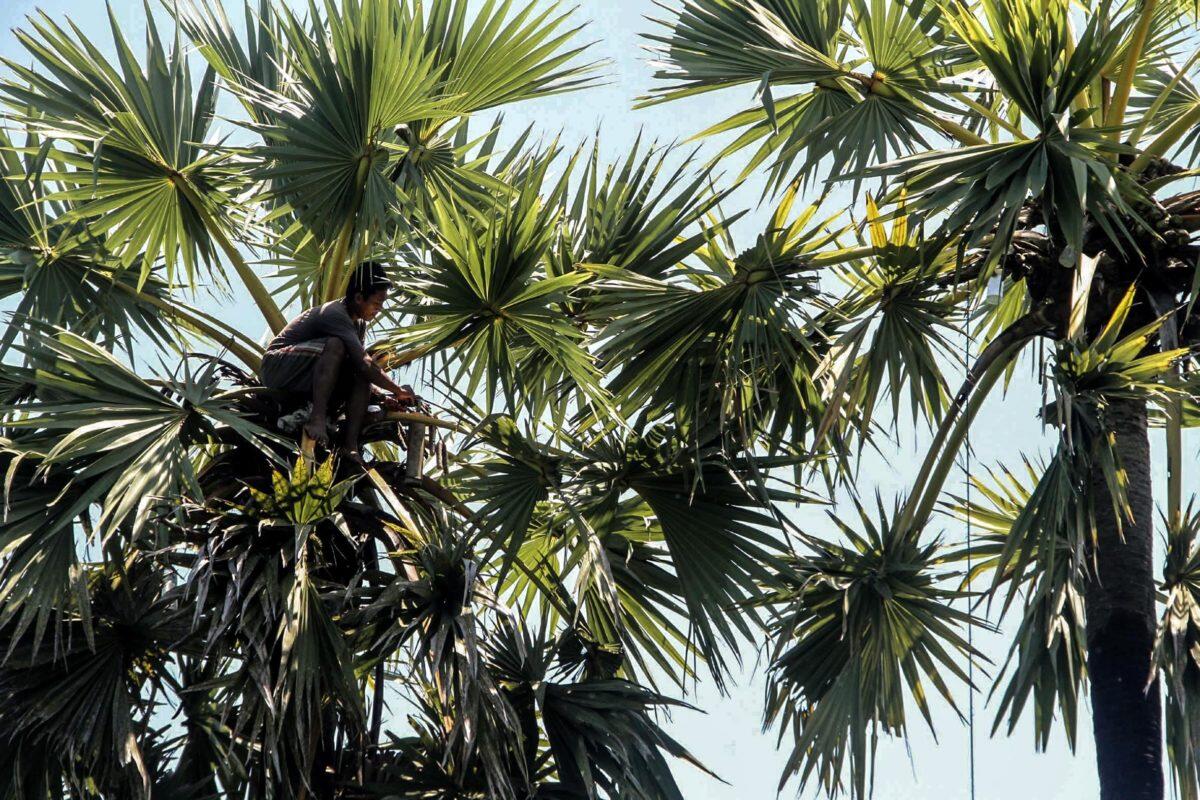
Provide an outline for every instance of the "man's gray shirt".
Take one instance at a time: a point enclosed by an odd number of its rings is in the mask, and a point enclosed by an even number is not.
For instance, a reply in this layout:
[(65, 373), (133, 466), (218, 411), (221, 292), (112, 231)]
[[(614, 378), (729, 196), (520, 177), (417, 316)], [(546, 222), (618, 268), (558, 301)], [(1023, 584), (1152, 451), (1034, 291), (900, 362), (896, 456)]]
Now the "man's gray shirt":
[(308, 341), (336, 337), (344, 344), (347, 357), (356, 370), (363, 368), (366, 353), (364, 343), (366, 322), (352, 320), (343, 300), (334, 300), (306, 310), (290, 322), (267, 346), (268, 351)]

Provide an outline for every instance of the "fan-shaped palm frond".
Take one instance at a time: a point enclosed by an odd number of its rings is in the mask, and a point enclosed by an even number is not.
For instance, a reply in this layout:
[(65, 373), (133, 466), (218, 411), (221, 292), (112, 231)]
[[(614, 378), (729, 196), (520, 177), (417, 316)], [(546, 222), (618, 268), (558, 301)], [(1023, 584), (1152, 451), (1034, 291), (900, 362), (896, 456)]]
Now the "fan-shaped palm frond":
[(18, 612), (28, 621), (33, 613), (44, 615), (69, 589), (75, 557), (75, 523), (99, 505), (96, 533), (105, 542), (127, 523), (134, 537), (159, 513), (161, 504), (184, 497), (201, 498), (194, 459), (196, 448), (246, 441), (264, 450), (272, 435), (231, 408), (231, 396), (213, 378), (218, 363), (212, 360), (195, 372), (185, 364), (181, 375), (151, 384), (98, 346), (72, 333), (37, 323), (23, 328), (23, 340), (18, 346), (31, 366), (8, 369), (35, 389), (38, 398), (3, 407), (4, 425), (11, 437), (4, 442), (9, 464), (6, 488), (11, 524), (4, 530), (10, 555), (0, 571), (5, 620)]
[(722, 457), (718, 447), (691, 453), (692, 443), (675, 439), (660, 427), (623, 440), (612, 436), (580, 451), (581, 461), (574, 474), (581, 498), (588, 504), (590, 519), (600, 519), (596, 533), (604, 537), (626, 491), (633, 491), (653, 514), (654, 528), (659, 530), (678, 586), (667, 584), (683, 599), (692, 628), (689, 636), (719, 683), (728, 667), (722, 644), (736, 656), (739, 637), (749, 637), (760, 621), (756, 612), (743, 606), (759, 594), (759, 585), (772, 582), (772, 568), (783, 569), (779, 558), (782, 547), (778, 521), (771, 516), (767, 502), (776, 499), (799, 499), (781, 492), (762, 498), (746, 486), (752, 479), (746, 464)]
[(764, 74), (790, 83), (809, 82), (840, 77), (845, 71), (833, 58), (846, 7), (844, 2), (826, 2), (809, 5), (791, 0), (782, 0), (740, 5), (722, 0), (684, 2), (675, 24), (661, 23), (672, 29), (672, 35), (647, 35), (648, 39), (662, 45), (668, 60), (657, 77), (677, 81), (675, 85), (658, 92), (664, 100), (762, 80)]
[(451, 107), (457, 115), (467, 115), (506, 104), (575, 90), (593, 84), (596, 63), (573, 64), (588, 46), (569, 46), (582, 26), (570, 27), (571, 13), (562, 11), (558, 3), (550, 3), (541, 8), (533, 3), (514, 9), (513, 0), (486, 0), (468, 22), (467, 4), (456, 0), (434, 0), (426, 7), (420, 2), (412, 4), (409, 28), (419, 32), (445, 79), (439, 90), (451, 103)]
[(212, 376), (218, 364), (211, 361), (194, 374), (186, 365), (182, 375), (155, 386), (141, 378), (96, 345), (68, 332), (44, 327), (28, 330), (20, 347), (33, 368), (21, 368), (21, 374), (46, 393), (39, 401), (6, 407), (8, 427), (33, 433), (18, 440), (25, 452), (40, 461), (39, 471), (69, 470), (80, 485), (87, 485), (89, 502), (102, 502), (99, 531), (104, 537), (132, 516), (136, 529), (148, 521), (153, 502), (187, 493), (196, 498), (200, 495), (187, 449), (193, 445), (221, 439), (225, 432), (262, 445), (271, 435), (231, 410)]
[(592, 152), (578, 181), (565, 221), (563, 240), (555, 254), (555, 273), (563, 274), (582, 263), (603, 264), (655, 279), (689, 257), (738, 217), (725, 220), (716, 229), (706, 230), (702, 224), (731, 190), (718, 190), (713, 187), (715, 177), (708, 168), (690, 175), (687, 171), (692, 159), (690, 155), (668, 172), (667, 161), (674, 153), (674, 147), (643, 147), (640, 134), (623, 162), (605, 165), (600, 156), (600, 136), (594, 140)]
[(797, 776), (802, 788), (815, 778), (830, 795), (838, 792), (846, 779), (852, 797), (868, 797), (868, 781), (879, 732), (902, 736), (906, 728), (910, 701), (932, 728), (926, 681), (956, 710), (948, 680), (970, 682), (961, 660), (970, 655), (981, 658), (959, 631), (980, 622), (949, 603), (965, 595), (945, 587), (941, 543), (920, 543), (912, 533), (895, 526), (879, 501), (877, 521), (856, 502), (862, 530), (829, 514), (848, 545), (805, 536), (808, 551), (792, 561), (793, 574), (780, 577), (786, 584), (763, 599), (774, 608), (771, 674), (768, 679), (766, 720), (796, 738), (780, 785)]
[[(171, 340), (172, 333), (154, 306), (140, 301), (139, 294), (162, 302), (167, 289), (157, 274), (146, 276), (130, 275), (106, 249), (102, 240), (93, 237), (83, 223), (68, 220), (77, 207), (68, 201), (50, 201), (44, 195), (49, 185), (43, 167), (53, 158), (41, 148), (37, 135), (28, 135), (23, 159), (4, 131), (0, 131), (0, 298), (21, 295), (13, 311), (18, 318), (28, 317), (69, 329), (113, 346), (118, 340), (128, 346), (135, 331), (148, 335), (156, 344)], [(17, 331), (12, 325), (5, 332), (0, 350), (7, 349)]]
[(674, 570), (661, 524), (653, 517), (653, 509), (639, 496), (621, 503), (604, 524), (594, 513), (588, 516), (593, 529), (601, 532), (605, 558), (610, 568), (619, 611), (614, 612), (597, 580), (592, 583), (584, 597), (587, 625), (599, 643), (619, 647), (625, 661), (621, 673), (655, 685), (655, 676), (661, 672), (681, 687), (696, 673), (689, 657), (694, 651), (679, 621), (687, 617), (683, 585)]
[(845, 331), (831, 343), (829, 359), (823, 369), (834, 386), (821, 430), (828, 430), (837, 424), (854, 424), (865, 441), (878, 402), (890, 396), (893, 416), (898, 420), (905, 386), (914, 423), (919, 415), (936, 425), (950, 400), (942, 363), (955, 358), (948, 335), (957, 330), (957, 305), (951, 288), (956, 268), (953, 241), (941, 236), (925, 236), (922, 226), (912, 226), (903, 206), (895, 211), (890, 235), (874, 200), (868, 194), (865, 220), (872, 255), (864, 261), (850, 261), (838, 270), (852, 290), (837, 310), (848, 319)]
[[(1142, 115), (1130, 138), (1136, 141), (1145, 135), (1156, 136), (1170, 135), (1173, 139), (1172, 146), (1178, 148), (1187, 163), (1195, 162), (1200, 143), (1200, 135), (1193, 120), (1200, 106), (1200, 89), (1196, 85), (1194, 78), (1188, 76), (1188, 69), (1194, 66), (1200, 55), (1198, 50), (1182, 67), (1174, 69), (1162, 68), (1155, 70), (1141, 79), (1140, 93), (1131, 98), (1130, 108)], [(1160, 156), (1167, 154), (1161, 151)]]
[[(198, 48), (216, 74), (231, 87), (260, 87), (269, 91), (279, 91), (287, 76), (287, 41), (282, 37), (273, 0), (260, 0), (255, 8), (248, 0), (244, 3), (245, 28), (243, 40), (239, 40), (226, 15), (223, 3), (212, 0), (180, 0), (169, 4), (168, 9), (181, 29)], [(271, 120), (270, 107), (255, 101), (252, 93), (235, 91), (235, 95), (255, 123), (266, 124)]]
[[(1035, 746), (1045, 750), (1057, 720), (1073, 748), (1078, 733), (1079, 697), (1086, 674), (1086, 633), (1084, 626), (1085, 539), (1079, 533), (1086, 523), (1087, 512), (1077, 487), (1072, 486), (1061, 451), (1045, 466), (1025, 460), (1022, 476), (1005, 469), (990, 472), (988, 479), (971, 477), (971, 488), (981, 499), (954, 498), (949, 509), (981, 532), (969, 551), (956, 554), (957, 559), (969, 557), (974, 563), (973, 578), (994, 570), (994, 584), (1010, 583), (1002, 614), (1019, 592), (1024, 592), (1020, 621), (1012, 646), (998, 679), (995, 692), (1007, 676), (992, 731), (999, 729), (1007, 716), (1007, 730), (1011, 735), (1032, 698)], [(1005, 556), (1013, 546), (1023, 548), (1019, 559)]]
[(231, 243), (233, 198), (244, 184), (242, 170), (230, 162), (230, 155), (207, 145), (216, 99), (215, 75), (210, 68), (194, 91), (186, 55), (178, 38), (168, 51), (151, 16), (147, 14), (146, 65), (141, 67), (110, 10), (110, 27), (119, 62), (112, 66), (81, 30), (71, 24), (69, 32), (43, 14), (30, 20), (33, 31), (18, 31), (18, 37), (42, 69), (38, 71), (6, 58), (5, 64), (20, 80), (0, 81), (0, 92), (22, 123), (43, 134), (62, 166), (44, 174), (67, 187), (51, 196), (75, 203), (63, 221), (85, 221), (92, 232), (104, 234), (107, 248), (126, 266), (140, 260), (143, 282), (157, 259), (164, 258), (170, 281), (177, 261), (182, 260), (189, 281), (194, 281), (197, 260), (215, 267), (217, 246), (234, 259), (241, 278), (260, 302), (270, 300), (260, 282), (245, 268)]
[(276, 93), (262, 86), (242, 87), (268, 108), (267, 122), (249, 124), (264, 140), (254, 152), (259, 178), (271, 185), (271, 199), (285, 204), (326, 246), (336, 248), (327, 267), (321, 300), (339, 293), (348, 275), (344, 263), (351, 243), (361, 241), (366, 232), (383, 230), (391, 212), (400, 210), (395, 186), (388, 179), (389, 144), (395, 144), (397, 125), (446, 112), (433, 94), (440, 77), (431, 54), (426, 53), (419, 38), (406, 33), (402, 6), (389, 0), (348, 0), (340, 11), (330, 3), (323, 16), (314, 3), (308, 10), (318, 33), (288, 8), (278, 10), (278, 24), (287, 49), (291, 79)]
[(1200, 765), (1197, 761), (1197, 744), (1200, 740), (1200, 649), (1197, 643), (1200, 636), (1200, 551), (1196, 546), (1200, 517), (1190, 505), (1176, 526), (1168, 532), (1168, 547), (1162, 589), (1168, 594), (1157, 634), (1155, 648), (1155, 663), (1166, 679), (1166, 739), (1181, 797), (1192, 800), (1197, 797), (1197, 785), (1200, 781)]
[(950, 231), (965, 231), (968, 247), (977, 247), (988, 237), (990, 255), (997, 255), (1016, 229), (1017, 217), (1028, 199), (1039, 202), (1047, 228), (1066, 243), (1060, 256), (1066, 266), (1073, 266), (1083, 250), (1085, 219), (1101, 227), (1111, 241), (1133, 243), (1128, 220), (1139, 221), (1133, 207), (1144, 192), (1115, 166), (1116, 149), (1105, 131), (1091, 127), (1088, 114), (1072, 106), (1100, 74), (1122, 41), (1130, 19), (1112, 20), (1107, 14), (1090, 15), (1076, 45), (1073, 39), (1065, 4), (1049, 3), (1045, 15), (1033, 6), (1011, 0), (986, 0), (981, 3), (982, 17), (961, 6), (947, 12), (948, 22), (1037, 135), (1004, 142), (911, 155), (869, 171), (876, 176), (896, 176), (910, 208), (926, 218), (947, 211), (944, 226)]
[(478, 513), (484, 524), (484, 530), (491, 541), (490, 552), (504, 551), (507, 560), (516, 557), (530, 528), (537, 505), (549, 499), (549, 491), (558, 488), (562, 480), (560, 468), (562, 455), (522, 435), (511, 417), (497, 415), (486, 418), (476, 429), (478, 435), (497, 449), (500, 458), (469, 466), (473, 479), (464, 482), (469, 501), (481, 503)]
[(479, 168), (486, 157), (469, 155), (464, 116), (500, 105), (586, 86), (592, 65), (574, 63), (582, 49), (567, 46), (577, 30), (566, 26), (567, 16), (552, 5), (541, 11), (532, 6), (513, 12), (511, 1), (488, 2), (469, 18), (466, 3), (455, 0), (410, 3), (406, 0), (347, 0), (339, 5), (310, 3), (307, 24), (288, 8), (275, 9), (261, 26), (280, 33), (273, 47), (280, 66), (264, 71), (264, 32), (248, 31), (248, 43), (239, 44), (220, 11), (203, 4), (189, 6), (181, 17), (228, 85), (253, 108), (249, 127), (261, 135), (265, 144), (253, 150), (258, 177), (272, 186), (268, 200), (291, 210), (319, 239), (324, 250), (324, 277), (319, 296), (325, 300), (340, 292), (348, 275), (345, 260), (372, 235), (390, 231), (414, 209), (404, 207), (410, 195), (427, 204), (431, 190), (469, 197), (487, 192), (497, 181)]
[(545, 683), (540, 692), (540, 703), (548, 741), (557, 763), (559, 786), (548, 787), (548, 796), (619, 797), (640, 800), (682, 800), (683, 796), (670, 772), (662, 752), (684, 759), (703, 770), (704, 766), (652, 721), (648, 712), (655, 707), (688, 706), (626, 681), (611, 680), (571, 684)]
[[(732, 86), (757, 84), (763, 107), (742, 112), (702, 132), (702, 137), (746, 129), (720, 153), (722, 157), (752, 146), (756, 147), (743, 175), (770, 160), (772, 183), (777, 189), (797, 180), (811, 180), (822, 162), (829, 160), (829, 174), (838, 175), (909, 153), (918, 146), (928, 147), (921, 129), (943, 130), (972, 143), (983, 140), (934, 112), (956, 112), (945, 95), (957, 89), (947, 80), (965, 59), (962, 49), (946, 47), (940, 27), (942, 11), (935, 3), (885, 3), (880, 0), (807, 4), (787, 0), (741, 4), (718, 0), (688, 0), (668, 27), (670, 35), (648, 34), (647, 38), (661, 45), (665, 60), (656, 78), (675, 81), (642, 100), (647, 105)], [(809, 85), (801, 92), (776, 98), (775, 90), (796, 85)]]
[(662, 674), (682, 687), (693, 671), (690, 639), (680, 626), (686, 615), (681, 588), (651, 509), (637, 496), (621, 502), (614, 511), (611, 503), (587, 504), (587, 499), (569, 496), (560, 502), (542, 505), (501, 586), (501, 596), (528, 615), (541, 610), (551, 622), (570, 624), (568, 640), (559, 647), (560, 656), (584, 667), (585, 677), (620, 677), (654, 684)]
[(398, 343), (416, 343), (424, 352), (447, 348), (468, 397), (482, 385), (489, 405), (501, 393), (510, 410), (531, 399), (539, 377), (521, 374), (526, 361), (568, 381), (600, 408), (610, 408), (589, 353), (583, 347), (583, 334), (559, 312), (570, 290), (589, 277), (581, 271), (549, 277), (546, 266), (559, 217), (558, 199), (565, 190), (565, 179), (557, 184), (546, 199), (538, 194), (551, 158), (541, 158), (513, 196), (481, 219), (445, 202), (436, 202), (431, 263), (405, 285), (418, 301), (403, 309), (417, 316), (417, 323), (400, 332)]
[(591, 284), (597, 291), (588, 300), (585, 318), (604, 325), (596, 337), (602, 362), (617, 365), (608, 386), (623, 407), (631, 410), (670, 403), (679, 419), (691, 419), (697, 431), (728, 418), (739, 421), (751, 437), (757, 428), (756, 415), (768, 416), (779, 392), (793, 397), (805, 395), (805, 387), (784, 383), (812, 381), (812, 377), (791, 371), (812, 351), (805, 325), (821, 302), (817, 285), (817, 266), (826, 254), (819, 251), (837, 239), (826, 227), (829, 220), (813, 222), (817, 207), (811, 206), (789, 221), (794, 194), (790, 191), (778, 206), (771, 223), (753, 247), (735, 254), (729, 239), (716, 230), (695, 256), (703, 269), (681, 268), (658, 279), (602, 265), (588, 266), (599, 278)]
[(40, 765), (46, 783), (57, 778), (80, 792), (86, 786), (131, 797), (148, 797), (149, 785), (146, 756), (139, 745), (152, 708), (141, 691), (145, 685), (158, 682), (168, 648), (188, 631), (182, 612), (165, 598), (161, 574), (143, 560), (134, 560), (124, 568), (93, 566), (86, 567), (87, 590), (64, 606), (66, 635), (51, 646), (32, 631), (15, 634), (12, 625), (4, 625), (4, 664), (0, 668), (0, 688), (7, 700), (0, 707), (5, 750), (42, 749), (46, 761)]

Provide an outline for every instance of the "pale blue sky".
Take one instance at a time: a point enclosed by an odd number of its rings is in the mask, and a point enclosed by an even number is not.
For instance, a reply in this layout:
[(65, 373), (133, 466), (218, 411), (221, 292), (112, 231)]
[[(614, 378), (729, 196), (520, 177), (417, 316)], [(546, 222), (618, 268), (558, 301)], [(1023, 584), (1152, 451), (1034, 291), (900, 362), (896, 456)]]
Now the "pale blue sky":
[[(620, 157), (642, 127), (648, 137), (664, 141), (682, 139), (752, 102), (752, 87), (639, 111), (631, 110), (633, 100), (651, 85), (651, 69), (638, 34), (652, 27), (644, 17), (664, 15), (650, 0), (581, 0), (578, 16), (590, 22), (582, 36), (595, 42), (594, 55), (608, 59), (607, 84), (580, 94), (567, 95), (506, 109), (506, 118), (517, 128), (533, 122), (548, 136), (561, 131), (567, 141), (579, 141), (599, 129), (608, 156)], [(773, 797), (786, 751), (776, 751), (774, 734), (760, 732), (762, 677), (753, 654), (727, 697), (720, 697), (710, 685), (702, 685), (687, 699), (708, 713), (678, 711), (668, 726), (673, 735), (729, 783), (726, 787), (683, 764), (676, 769), (687, 800), (759, 800)], [(1049, 753), (1034, 754), (1031, 725), (1024, 719), (1013, 737), (988, 737), (994, 710), (977, 701), (977, 797), (981, 800), (1064, 800), (1097, 796), (1089, 718), (1082, 719), (1078, 752), (1072, 755), (1061, 738), (1053, 739)], [(946, 709), (938, 708), (938, 743), (914, 714), (909, 742), (885, 741), (880, 748), (875, 796), (881, 800), (968, 798), (967, 731)], [(1044, 436), (1032, 413), (1040, 404), (1039, 393), (1028, 376), (1019, 375), (1005, 398), (993, 397), (979, 417), (972, 434), (976, 464), (1016, 463), (1020, 451), (1035, 455)], [(97, 44), (111, 53), (103, 4), (94, 0), (5, 0), (0, 11), (0, 54), (28, 61), (8, 29), (23, 24), (24, 16), (39, 7), (57, 19), (69, 13), (82, 29), (95, 35)], [(866, 495), (878, 489), (886, 498), (907, 488), (923, 451), (923, 437), (905, 436), (896, 448), (863, 464), (859, 488)], [(128, 35), (140, 45), (143, 3), (116, 0), (117, 15)], [(250, 332), (262, 327), (249, 303), (222, 306), (222, 316)], [(765, 223), (766, 207), (753, 211), (736, 229), (745, 245)], [(727, 208), (754, 207), (763, 187), (761, 181), (752, 181), (738, 192)], [(1003, 636), (980, 637), (981, 648), (999, 664), (1009, 643)], [(796, 515), (801, 525), (822, 526), (825, 518), (807, 510)], [(944, 519), (945, 536), (962, 537), (961, 526)], [(735, 175), (742, 163), (735, 159), (726, 171)], [(224, 0), (232, 13), (241, 3)], [(1156, 474), (1157, 486), (1162, 487), (1165, 476)], [(704, 152), (713, 153), (713, 143), (705, 143)], [(794, 796), (792, 786), (782, 796)]]

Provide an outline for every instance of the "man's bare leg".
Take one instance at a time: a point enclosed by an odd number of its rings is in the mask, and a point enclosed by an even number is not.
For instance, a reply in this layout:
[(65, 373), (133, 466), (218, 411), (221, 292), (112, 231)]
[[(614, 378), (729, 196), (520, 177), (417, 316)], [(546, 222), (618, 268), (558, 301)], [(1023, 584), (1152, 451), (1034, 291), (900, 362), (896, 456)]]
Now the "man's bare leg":
[(346, 427), (341, 452), (343, 456), (351, 459), (361, 464), (362, 460), (359, 450), (359, 438), (364, 422), (371, 395), (371, 385), (365, 375), (355, 375), (349, 398), (346, 407)]
[(326, 342), (325, 347), (314, 368), (313, 383), (312, 409), (308, 421), (304, 426), (304, 432), (311, 438), (319, 443), (325, 443), (327, 439), (326, 422), (329, 401), (338, 381), (343, 365), (345, 353), (345, 346), (340, 339), (330, 337)]

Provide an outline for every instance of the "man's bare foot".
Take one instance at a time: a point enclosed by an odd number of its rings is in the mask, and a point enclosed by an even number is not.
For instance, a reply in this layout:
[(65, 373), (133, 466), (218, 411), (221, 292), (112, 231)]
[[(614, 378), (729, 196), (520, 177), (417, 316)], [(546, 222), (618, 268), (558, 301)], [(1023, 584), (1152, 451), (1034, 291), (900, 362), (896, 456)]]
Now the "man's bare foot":
[(339, 449), (339, 457), (343, 459), (348, 460), (354, 463), (364, 470), (366, 469), (366, 464), (357, 448), (343, 447)]
[(323, 445), (327, 443), (328, 435), (324, 415), (311, 415), (309, 419), (304, 425), (303, 429), (305, 434), (319, 444)]

